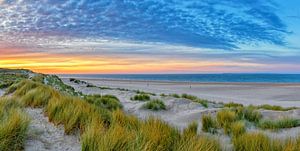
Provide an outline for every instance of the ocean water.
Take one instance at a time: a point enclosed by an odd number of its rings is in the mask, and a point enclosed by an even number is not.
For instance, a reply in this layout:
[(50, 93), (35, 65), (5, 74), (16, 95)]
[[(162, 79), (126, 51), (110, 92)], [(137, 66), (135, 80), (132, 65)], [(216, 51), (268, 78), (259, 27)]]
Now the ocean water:
[(59, 75), (63, 77), (86, 78), (91, 78), (110, 79), (133, 80), (158, 81), (165, 81), (188, 82), (244, 82), (271, 83), (300, 83), (300, 74), (75, 74), (69, 75), (71, 74), (67, 74), (63, 75)]

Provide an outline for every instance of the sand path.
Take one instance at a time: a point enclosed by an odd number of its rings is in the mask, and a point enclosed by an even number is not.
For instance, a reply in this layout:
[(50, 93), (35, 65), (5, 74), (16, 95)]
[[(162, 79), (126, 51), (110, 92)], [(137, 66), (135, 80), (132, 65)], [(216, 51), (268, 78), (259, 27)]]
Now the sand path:
[[(58, 127), (48, 121), (48, 118), (43, 115), (43, 109), (35, 108), (25, 108), (26, 113), (30, 116), (31, 120), (29, 127), (28, 133), (28, 137), (25, 143), (25, 151), (81, 151), (81, 146), (80, 141), (78, 136), (72, 135), (66, 135), (65, 136), (63, 127), (59, 126)], [(0, 89), (0, 98), (5, 92), (6, 91)]]
[(0, 97), (4, 95), (5, 91), (1, 89), (0, 90)]
[(48, 123), (48, 118), (43, 115), (43, 110), (41, 109), (26, 108), (26, 111), (31, 118), (32, 119), (30, 124), (29, 129), (27, 141), (25, 145), (25, 151), (79, 151), (81, 150), (81, 146), (78, 137), (74, 135), (65, 135), (64, 132), (63, 127), (57, 127), (53, 124), (49, 122)]

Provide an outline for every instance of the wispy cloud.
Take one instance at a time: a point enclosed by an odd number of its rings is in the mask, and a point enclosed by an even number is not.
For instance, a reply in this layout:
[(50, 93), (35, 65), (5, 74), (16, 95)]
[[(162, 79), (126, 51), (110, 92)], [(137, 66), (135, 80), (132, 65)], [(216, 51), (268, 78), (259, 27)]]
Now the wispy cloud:
[[(49, 36), (69, 36), (83, 38), (89, 37), (107, 39), (114, 39), (153, 42), (158, 42), (208, 48), (231, 49), (238, 48), (239, 43), (248, 43), (265, 42), (280, 45), (285, 45), (284, 37), (287, 32), (286, 26), (276, 13), (277, 6), (273, 1), (259, 0), (244, 1), (236, 0), (217, 0), (187, 1), (165, 0), (146, 0), (142, 1), (130, 0), (123, 1), (119, 0), (103, 0), (99, 1), (83, 0), (70, 0), (66, 1), (54, 0), (33, 1), (23, 0), (4, 0), (0, 6), (0, 33), (9, 33), (4, 37), (0, 37), (0, 39), (8, 40), (12, 41), (25, 42), (33, 36), (37, 39)], [(10, 33), (15, 35), (10, 39), (7, 37)]]

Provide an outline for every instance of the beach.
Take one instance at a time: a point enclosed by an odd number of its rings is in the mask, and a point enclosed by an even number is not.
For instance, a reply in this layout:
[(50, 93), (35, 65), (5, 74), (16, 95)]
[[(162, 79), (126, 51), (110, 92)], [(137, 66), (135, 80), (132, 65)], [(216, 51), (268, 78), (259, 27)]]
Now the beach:
[[(198, 83), (181, 82), (157, 81), (128, 80), (105, 79), (89, 78), (80, 77), (82, 78), (76, 78), (98, 86), (116, 88), (121, 88), (133, 90), (140, 90), (157, 94), (171, 94), (175, 93), (177, 94), (181, 94), (185, 93), (197, 96), (197, 97), (211, 101), (228, 103), (229, 102), (233, 102), (240, 103), (246, 105), (251, 105), (249, 104), (258, 105), (267, 104), (283, 106), (284, 107), (300, 107), (300, 83)], [(62, 76), (62, 79), (66, 80), (71, 77)]]

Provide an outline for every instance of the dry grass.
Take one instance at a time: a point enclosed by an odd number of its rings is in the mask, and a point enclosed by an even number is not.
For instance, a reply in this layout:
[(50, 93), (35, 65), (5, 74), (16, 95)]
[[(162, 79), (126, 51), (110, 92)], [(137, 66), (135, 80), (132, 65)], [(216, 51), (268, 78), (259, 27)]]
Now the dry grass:
[(215, 133), (216, 133), (218, 126), (217, 122), (212, 116), (208, 114), (204, 114), (203, 116), (202, 114), (202, 131), (206, 132)]
[(27, 106), (38, 107), (44, 107), (44, 112), (51, 122), (63, 125), (67, 134), (74, 133), (79, 131), (81, 135), (82, 145), (82, 150), (86, 151), (109, 150), (143, 150), (147, 151), (158, 150), (204, 150), (206, 149), (220, 151), (220, 146), (217, 140), (204, 136), (197, 136), (197, 125), (192, 125), (181, 134), (177, 129), (158, 119), (152, 118), (142, 121), (133, 116), (129, 116), (119, 109), (113, 110), (109, 110), (102, 106), (98, 106), (90, 101), (86, 101), (78, 97), (69, 96), (65, 94), (60, 93), (53, 89), (38, 82), (34, 82), (29, 80), (25, 80), (13, 86), (14, 96), (20, 97), (21, 102)]
[(4, 98), (0, 98), (0, 150), (6, 151), (15, 150), (22, 150), (24, 147), (24, 143), (27, 135), (27, 131), (28, 127), (30, 121), (28, 117), (22, 110), (20, 105), (13, 99)]
[(233, 123), (232, 122), (230, 129), (231, 129), (231, 133), (233, 137), (238, 137), (245, 133), (246, 131), (246, 127), (244, 122), (242, 121), (237, 121)]
[(224, 109), (218, 112), (217, 113), (217, 121), (219, 125), (219, 126), (223, 128), (225, 133), (228, 134), (230, 133), (230, 127), (232, 123), (236, 121), (238, 117), (237, 116), (235, 112), (230, 110)]
[(277, 139), (272, 139), (260, 132), (247, 132), (249, 133), (245, 133), (233, 139), (234, 150), (237, 151), (299, 151), (300, 149), (300, 137), (299, 137), (295, 139), (289, 139), (285, 140)]

